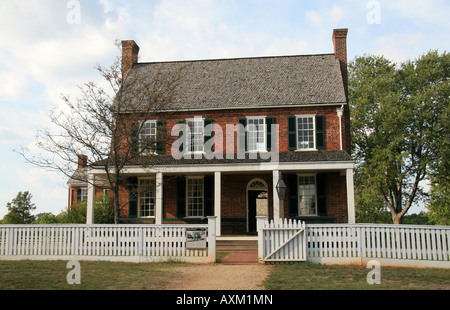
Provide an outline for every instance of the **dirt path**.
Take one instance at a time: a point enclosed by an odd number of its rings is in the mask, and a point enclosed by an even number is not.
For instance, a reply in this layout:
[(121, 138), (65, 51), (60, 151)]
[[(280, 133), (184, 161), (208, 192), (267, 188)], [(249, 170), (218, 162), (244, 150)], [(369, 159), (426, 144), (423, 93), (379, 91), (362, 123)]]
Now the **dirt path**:
[(194, 265), (178, 267), (173, 271), (179, 272), (180, 276), (173, 279), (165, 288), (167, 290), (264, 290), (263, 283), (264, 279), (269, 275), (272, 266), (264, 265), (256, 263), (250, 264), (216, 264)]

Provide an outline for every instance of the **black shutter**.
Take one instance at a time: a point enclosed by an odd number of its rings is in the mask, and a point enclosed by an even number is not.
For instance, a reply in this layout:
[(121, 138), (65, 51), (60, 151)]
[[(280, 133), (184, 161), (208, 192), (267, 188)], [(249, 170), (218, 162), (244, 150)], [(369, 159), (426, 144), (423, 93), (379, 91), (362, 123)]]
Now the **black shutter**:
[(156, 134), (157, 139), (156, 146), (156, 153), (159, 154), (164, 154), (165, 152), (165, 122), (163, 121), (157, 121), (156, 123), (157, 127)]
[(247, 119), (245, 118), (241, 118), (237, 121), (239, 121), (239, 124), (243, 125), (243, 127), (242, 129), (240, 125), (239, 127), (238, 136), (238, 148), (239, 152), (244, 152), (248, 150), (247, 141), (247, 132), (246, 128), (247, 124)]
[(80, 189), (75, 190), (77, 191), (77, 203), (80, 202), (81, 202), (81, 194), (82, 190)]
[[(204, 129), (204, 145), (212, 136), (212, 132), (207, 135)], [(205, 119), (204, 122), (204, 128), (208, 125), (213, 123), (213, 120), (211, 119)], [(213, 152), (212, 148), (211, 151), (212, 152)], [(204, 151), (206, 151), (205, 148)]]
[(205, 176), (204, 181), (204, 216), (212, 216), (214, 213), (214, 180), (213, 176)]
[(138, 179), (137, 177), (133, 177), (129, 179), (129, 212), (128, 217), (131, 218), (137, 218), (138, 216)]
[(139, 152), (139, 123), (137, 122), (132, 122), (131, 125), (131, 131), (130, 142), (131, 154), (133, 155), (137, 155)]
[(180, 218), (184, 218), (186, 215), (186, 178), (184, 177), (179, 177), (177, 180), (177, 217)]
[(317, 194), (318, 214), (320, 216), (326, 216), (327, 214), (326, 190), (326, 175), (324, 174), (317, 174), (316, 180), (317, 188)]
[[(185, 135), (183, 135), (183, 132), (182, 130), (180, 130), (178, 138), (181, 139), (182, 134), (183, 136), (182, 144), (181, 142), (179, 148), (179, 153), (183, 153), (188, 151), (187, 148), (187, 141), (188, 137)], [(186, 120), (182, 120), (177, 123), (181, 124), (179, 125), (186, 124)], [(184, 131), (184, 133), (186, 133), (186, 131)], [(181, 129), (180, 127), (179, 129)]]
[(316, 148), (320, 150), (326, 149), (325, 148), (325, 116), (321, 115), (317, 115), (316, 118)]
[(266, 120), (266, 141), (267, 151), (272, 151), (274, 146), (273, 145), (272, 141), (274, 134), (273, 136), (272, 128), (272, 124), (275, 124), (275, 118), (271, 117), (267, 117)]
[(288, 123), (288, 150), (297, 150), (297, 134), (296, 117), (294, 116), (289, 116), (287, 121)]
[(289, 174), (288, 177), (288, 190), (289, 210), (289, 216), (290, 218), (297, 217), (298, 215), (298, 176), (295, 174)]

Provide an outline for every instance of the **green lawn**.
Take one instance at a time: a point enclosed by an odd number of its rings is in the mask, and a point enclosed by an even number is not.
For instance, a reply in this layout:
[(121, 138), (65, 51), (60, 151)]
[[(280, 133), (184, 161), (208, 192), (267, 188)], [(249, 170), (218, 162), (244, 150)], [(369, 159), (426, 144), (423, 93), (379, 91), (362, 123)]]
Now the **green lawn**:
[[(131, 263), (93, 262), (85, 261), (81, 262), (81, 285), (68, 285), (66, 278), (69, 271), (66, 261), (0, 261), (0, 290), (162, 290), (170, 278), (177, 276), (174, 266), (183, 267), (184, 263), (145, 263), (137, 264)], [(381, 267), (381, 284), (368, 284), (366, 278), (369, 271), (365, 266), (330, 266), (308, 263), (275, 265), (271, 274), (264, 283), (266, 288), (270, 290), (351, 290), (356, 289), (371, 290), (375, 289), (392, 290), (450, 290), (450, 269)]]
[(299, 263), (301, 264), (276, 265), (275, 271), (266, 279), (265, 285), (266, 289), (273, 290), (379, 290), (450, 290), (450, 269), (428, 268), (380, 267), (380, 284), (368, 284), (367, 279), (368, 273), (373, 269), (368, 269), (364, 266), (344, 265), (324, 265), (309, 263)]

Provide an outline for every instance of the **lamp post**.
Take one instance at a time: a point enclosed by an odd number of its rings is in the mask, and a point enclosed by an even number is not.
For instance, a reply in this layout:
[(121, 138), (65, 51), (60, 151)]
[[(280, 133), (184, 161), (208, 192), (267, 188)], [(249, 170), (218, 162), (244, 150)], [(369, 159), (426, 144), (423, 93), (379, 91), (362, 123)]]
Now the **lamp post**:
[(284, 200), (286, 192), (287, 187), (283, 180), (282, 174), (280, 171), (279, 175), (279, 179), (276, 186), (277, 193), (280, 201), (280, 218), (283, 218), (284, 216)]

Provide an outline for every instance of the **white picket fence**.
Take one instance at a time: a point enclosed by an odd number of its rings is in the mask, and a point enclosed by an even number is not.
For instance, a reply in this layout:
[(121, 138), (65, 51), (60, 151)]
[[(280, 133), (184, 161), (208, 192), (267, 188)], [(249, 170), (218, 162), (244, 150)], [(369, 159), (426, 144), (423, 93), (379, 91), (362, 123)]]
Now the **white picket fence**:
[[(401, 266), (434, 267), (450, 268), (450, 226), (444, 226), (360, 224), (306, 224), (292, 220), (285, 220), (277, 223), (267, 222), (259, 224), (259, 256), (262, 261), (301, 261), (306, 260), (311, 262), (337, 264), (365, 264), (371, 260), (376, 260), (385, 265)], [(296, 231), (297, 236), (293, 237)]]
[[(137, 262), (148, 262), (172, 260), (190, 262), (214, 262), (216, 249), (215, 222), (215, 218), (208, 219), (208, 224), (198, 225), (116, 225), (0, 225), (0, 260), (14, 259), (65, 260), (99, 260)], [(193, 230), (201, 230), (206, 232), (205, 248), (189, 248), (187, 232)]]

